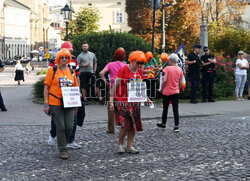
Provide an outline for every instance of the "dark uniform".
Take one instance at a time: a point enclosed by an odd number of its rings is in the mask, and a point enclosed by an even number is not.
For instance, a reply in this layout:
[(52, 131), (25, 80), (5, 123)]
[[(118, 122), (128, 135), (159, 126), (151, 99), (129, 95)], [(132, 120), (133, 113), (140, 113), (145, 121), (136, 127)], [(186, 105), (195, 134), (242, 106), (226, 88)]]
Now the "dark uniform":
[[(214, 62), (210, 64), (206, 66), (203, 66), (202, 71), (202, 84), (203, 88), (202, 97), (203, 102), (207, 101), (206, 100), (207, 97), (209, 102), (214, 102), (213, 99), (213, 90), (215, 78), (216, 71)], [(214, 59), (215, 57), (215, 56), (211, 54), (207, 55), (206, 54), (201, 57), (201, 61), (205, 63), (209, 62), (208, 58), (209, 59)]]
[[(7, 111), (6, 106), (5, 108), (4, 102), (0, 91), (0, 107), (1, 111)], [(4, 67), (4, 63), (3, 65), (1, 59), (0, 62), (0, 68), (3, 68)]]
[(196, 63), (188, 65), (188, 74), (189, 80), (191, 84), (191, 102), (195, 103), (197, 102), (196, 97), (197, 99), (197, 93), (199, 85), (200, 79), (200, 74), (201, 62), (199, 56), (194, 53), (190, 53), (187, 57), (187, 60), (190, 61), (196, 61)]

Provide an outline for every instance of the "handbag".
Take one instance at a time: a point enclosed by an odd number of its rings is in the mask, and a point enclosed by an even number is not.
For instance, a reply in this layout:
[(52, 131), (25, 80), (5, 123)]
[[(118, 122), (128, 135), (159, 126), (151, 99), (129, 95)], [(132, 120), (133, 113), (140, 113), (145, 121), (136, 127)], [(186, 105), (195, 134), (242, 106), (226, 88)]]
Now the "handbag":
[(85, 106), (86, 105), (82, 104), (82, 107), (78, 107), (77, 118), (77, 125), (81, 127), (83, 126), (83, 124), (85, 117)]

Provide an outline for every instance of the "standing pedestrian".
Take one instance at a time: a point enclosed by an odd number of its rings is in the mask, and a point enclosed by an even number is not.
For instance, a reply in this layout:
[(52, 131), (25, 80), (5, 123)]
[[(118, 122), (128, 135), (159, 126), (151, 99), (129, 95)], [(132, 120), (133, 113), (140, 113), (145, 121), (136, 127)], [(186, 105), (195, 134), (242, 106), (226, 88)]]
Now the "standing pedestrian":
[(199, 86), (200, 78), (200, 74), (201, 62), (199, 56), (200, 51), (201, 47), (201, 45), (195, 45), (194, 48), (194, 52), (190, 53), (187, 57), (187, 61), (186, 62), (188, 65), (188, 72), (189, 80), (191, 84), (191, 98), (190, 102), (194, 104), (196, 104), (198, 103), (197, 98), (197, 93)]
[(244, 88), (247, 77), (247, 70), (249, 67), (248, 61), (243, 57), (244, 53), (243, 51), (239, 51), (238, 54), (238, 58), (236, 62), (235, 79), (236, 85), (235, 92), (236, 100), (244, 100), (243, 95)]
[(20, 60), (17, 60), (17, 62), (15, 66), (15, 76), (14, 80), (18, 82), (18, 85), (20, 85), (20, 81), (23, 80), (24, 82), (23, 68), (20, 62)]
[[(143, 73), (141, 69), (142, 65), (146, 63), (146, 58), (144, 52), (140, 51), (133, 51), (129, 56), (130, 64), (125, 66), (118, 71), (115, 82), (112, 87), (111, 91), (110, 104), (110, 109), (111, 111), (115, 110), (115, 116), (116, 124), (121, 126), (119, 133), (118, 153), (124, 153), (125, 151), (129, 153), (139, 153), (139, 151), (132, 146), (136, 131), (142, 131), (142, 124), (140, 106), (140, 102), (128, 102), (128, 94), (127, 83), (134, 82), (141, 82), (143, 79)], [(127, 144), (127, 148), (124, 150), (123, 142), (126, 135), (128, 136)]]
[(96, 85), (96, 76), (97, 64), (97, 60), (96, 55), (92, 52), (89, 51), (89, 46), (86, 42), (82, 44), (82, 48), (83, 52), (82, 53), (78, 55), (77, 60), (79, 64), (80, 70), (80, 80), (82, 95), (84, 100), (84, 104), (87, 105), (88, 105), (87, 96), (87, 89), (90, 81), (90, 88), (95, 87), (95, 92), (99, 98), (100, 103), (103, 104), (103, 99), (101, 96), (101, 94), (100, 89), (98, 85)]
[(144, 76), (144, 80), (142, 81), (145, 81), (147, 86), (147, 95), (151, 100), (155, 98), (156, 96), (156, 81), (155, 77), (156, 75), (156, 71), (159, 71), (159, 67), (156, 60), (154, 59), (153, 54), (153, 53), (149, 51), (145, 53), (146, 59), (147, 59), (147, 63), (144, 65), (143, 65), (142, 69)]
[(68, 154), (66, 146), (69, 141), (73, 129), (74, 123), (74, 114), (75, 108), (64, 108), (62, 104), (62, 92), (61, 87), (77, 87), (78, 85), (76, 76), (74, 71), (69, 68), (68, 65), (71, 61), (71, 54), (67, 49), (63, 48), (57, 53), (56, 57), (56, 61), (57, 67), (56, 71), (52, 67), (49, 69), (44, 82), (44, 113), (48, 114), (52, 112), (53, 121), (54, 121), (56, 125), (57, 143), (59, 150), (60, 154), (60, 158), (64, 159), (68, 159)]
[(172, 103), (175, 125), (174, 130), (175, 132), (179, 132), (179, 115), (178, 106), (180, 89), (182, 85), (183, 72), (181, 68), (176, 64), (178, 59), (178, 55), (173, 53), (168, 57), (169, 66), (165, 67), (163, 70), (164, 75), (164, 79), (162, 84), (163, 104), (162, 123), (158, 123), (157, 126), (162, 128), (166, 128), (168, 109), (170, 102)]
[[(71, 42), (67, 41), (66, 41), (61, 45), (61, 49), (64, 48), (65, 48), (70, 51), (71, 55), (71, 62), (68, 64), (69, 68), (70, 68), (75, 71), (79, 87), (80, 87), (80, 83), (79, 78), (80, 72), (78, 63), (75, 56), (73, 55), (72, 54), (73, 50), (73, 46)], [(73, 130), (70, 137), (69, 142), (67, 145), (67, 148), (77, 149), (81, 148), (81, 145), (80, 145), (75, 142), (75, 138), (77, 126), (77, 113), (75, 113), (74, 118), (74, 125)], [(48, 145), (52, 145), (56, 144), (56, 126), (53, 120), (53, 117), (51, 117), (51, 125), (50, 136), (48, 140)], [(49, 66), (52, 67), (57, 66), (57, 65), (54, 58), (50, 62)], [(79, 109), (83, 110), (83, 114), (85, 115), (85, 109), (84, 105), (82, 105), (83, 107)]]
[[(115, 51), (114, 56), (114, 62), (111, 62), (107, 64), (103, 70), (99, 73), (102, 79), (109, 88), (111, 88), (113, 84), (115, 81), (116, 76), (119, 70), (127, 64), (123, 63), (125, 60), (126, 53), (123, 48), (119, 48)], [(114, 124), (114, 112), (109, 110), (111, 109), (109, 107), (110, 104), (108, 102), (108, 128), (107, 133), (111, 133), (113, 134), (115, 133)], [(108, 82), (105, 77), (106, 72), (107, 73), (109, 73), (110, 81)], [(111, 90), (110, 92), (110, 90), (108, 92), (108, 98), (109, 100)]]
[(201, 55), (202, 69), (202, 84), (203, 88), (202, 97), (202, 102), (206, 102), (207, 97), (208, 98), (208, 102), (215, 102), (213, 98), (213, 91), (215, 78), (216, 72), (215, 66), (216, 60), (215, 56), (212, 54), (210, 54), (209, 48), (205, 46), (204, 49), (205, 54), (202, 57)]
[[(4, 103), (1, 92), (0, 93), (0, 107), (1, 111), (7, 111), (7, 110)], [(4, 71), (4, 63), (3, 65), (1, 59), (0, 61), (0, 73)]]

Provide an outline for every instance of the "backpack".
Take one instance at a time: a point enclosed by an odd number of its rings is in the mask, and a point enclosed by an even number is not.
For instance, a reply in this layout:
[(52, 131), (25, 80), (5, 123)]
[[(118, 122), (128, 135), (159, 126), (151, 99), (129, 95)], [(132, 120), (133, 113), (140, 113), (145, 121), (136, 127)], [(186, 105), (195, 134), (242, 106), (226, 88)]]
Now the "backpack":
[[(54, 79), (57, 69), (57, 65), (56, 65), (54, 66), (53, 67), (53, 74), (52, 81)], [(73, 77), (74, 77), (74, 70), (73, 69), (69, 67), (70, 69), (70, 71)]]

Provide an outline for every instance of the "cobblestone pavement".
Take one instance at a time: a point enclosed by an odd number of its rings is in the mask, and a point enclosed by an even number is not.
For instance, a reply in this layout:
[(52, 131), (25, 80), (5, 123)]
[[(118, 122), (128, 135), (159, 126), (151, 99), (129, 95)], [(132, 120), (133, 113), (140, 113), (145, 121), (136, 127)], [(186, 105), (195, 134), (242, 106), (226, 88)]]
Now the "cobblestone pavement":
[(117, 140), (118, 134), (112, 135), (106, 133), (106, 124), (90, 122), (84, 124), (84, 127), (78, 129), (76, 141), (81, 143), (83, 148), (79, 150), (70, 150), (70, 159), (65, 161), (60, 160), (56, 146), (47, 146), (47, 142), (49, 126), (0, 126), (1, 135), (0, 140), (0, 180), (157, 180), (250, 180), (249, 139), (249, 133), (250, 127), (249, 120), (219, 120), (215, 117), (207, 117), (197, 118), (181, 118), (180, 133), (175, 133), (172, 131), (173, 125), (173, 119), (169, 120), (167, 129), (156, 128), (155, 124), (158, 120), (152, 120), (144, 121), (144, 131), (136, 134), (135, 147), (140, 149), (141, 153), (137, 155), (125, 154), (119, 156), (116, 152)]

